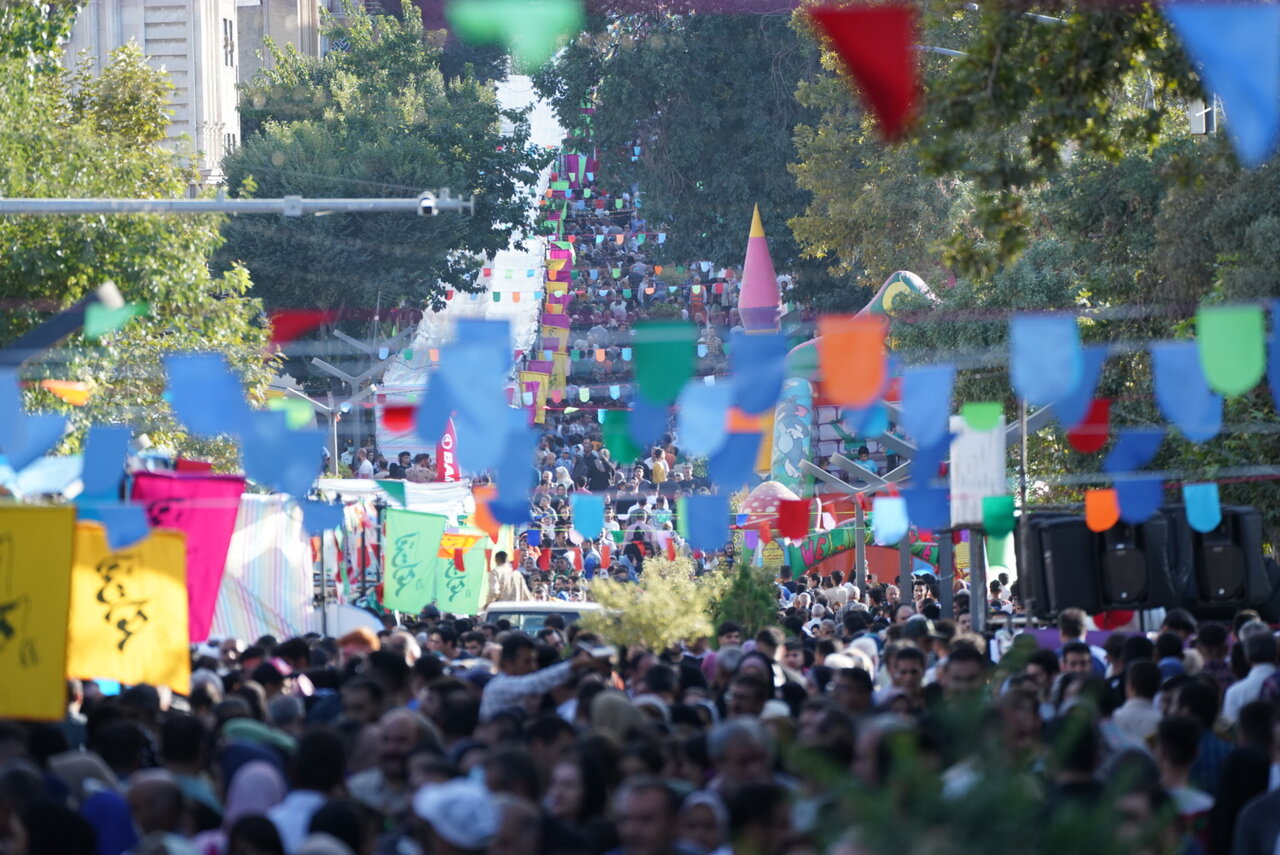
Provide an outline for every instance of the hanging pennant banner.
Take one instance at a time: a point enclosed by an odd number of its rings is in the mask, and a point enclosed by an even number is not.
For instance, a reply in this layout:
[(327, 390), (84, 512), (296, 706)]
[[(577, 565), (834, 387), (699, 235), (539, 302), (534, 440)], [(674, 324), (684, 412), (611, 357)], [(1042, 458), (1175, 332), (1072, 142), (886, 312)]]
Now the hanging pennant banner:
[(919, 63), (915, 46), (918, 42), (918, 13), (913, 6), (902, 2), (872, 5), (842, 6), (815, 6), (808, 12), (824, 34), (832, 40), (832, 46), (857, 84), (857, 93), (877, 119), (884, 139), (891, 141), (899, 139), (906, 131), (915, 116), (921, 88)]
[(1280, 5), (1263, 3), (1217, 2), (1174, 2), (1161, 5), (1161, 12), (1172, 24), (1177, 35), (1194, 61), (1208, 91), (1221, 100), (1229, 120), (1226, 124), (1227, 133), (1242, 164), (1251, 169), (1262, 165), (1274, 152), (1280, 132), (1280, 52), (1275, 49), (1280, 40)]
[(65, 670), (75, 514), (73, 507), (0, 506), (0, 675), (0, 718), (61, 721), (67, 709)]
[(1105, 345), (1090, 345), (1082, 349), (1082, 368), (1081, 379), (1074, 390), (1058, 399), (1052, 404), (1053, 412), (1062, 426), (1068, 429), (1077, 425), (1085, 418), (1093, 401), (1107, 356), (1107, 349)]
[(639, 395), (652, 403), (667, 405), (674, 403), (684, 385), (693, 374), (696, 364), (696, 351), (697, 327), (681, 321), (651, 321), (636, 323), (633, 343), (635, 374)]
[(874, 541), (878, 546), (889, 546), (899, 543), (909, 530), (909, 516), (906, 502), (902, 497), (884, 496), (876, 496), (873, 503), (872, 522)]
[(1158, 478), (1121, 478), (1114, 481), (1120, 510), (1120, 517), (1126, 524), (1135, 525), (1143, 523), (1158, 511), (1163, 501), (1163, 481)]
[(1223, 398), (1210, 390), (1200, 365), (1197, 344), (1189, 341), (1153, 343), (1150, 348), (1156, 401), (1163, 414), (1192, 442), (1204, 442), (1216, 436), (1222, 428)]
[(791, 500), (784, 500), (779, 501), (777, 527), (780, 534), (785, 537), (797, 540), (809, 535), (811, 501), (807, 499)]
[(186, 581), (189, 605), (188, 623), (191, 643), (200, 643), (208, 638), (229, 548), (246, 480), (241, 476), (203, 475), (178, 475), (142, 471), (133, 475), (132, 498), (144, 505), (150, 527), (180, 530), (186, 535)]
[(1262, 309), (1258, 306), (1237, 305), (1204, 307), (1199, 310), (1196, 323), (1201, 367), (1210, 386), (1214, 391), (1229, 396), (1241, 395), (1253, 389), (1261, 378), (1265, 369), (1265, 320)]
[(901, 426), (905, 432), (916, 440), (918, 446), (934, 446), (947, 437), (955, 372), (954, 364), (945, 363), (929, 366), (914, 366), (903, 371), (901, 387)]
[(887, 361), (885, 346), (886, 325), (881, 317), (868, 315), (851, 317), (821, 316), (818, 322), (819, 339), (817, 344), (823, 390), (826, 397), (839, 405), (858, 408), (870, 406), (881, 394), (887, 379)]
[(918, 486), (911, 488), (905, 488), (900, 492), (907, 505), (909, 519), (918, 529), (931, 530), (945, 527), (949, 522), (949, 507), (948, 492), (945, 487)]
[(1219, 490), (1217, 483), (1208, 483), (1184, 484), (1182, 490), (1187, 520), (1192, 529), (1201, 533), (1211, 532), (1219, 526), (1222, 520)]
[(706, 551), (715, 551), (723, 548), (728, 539), (729, 498), (727, 494), (715, 494), (711, 495), (693, 495), (681, 498), (679, 513), (682, 524), (688, 529), (684, 535), (694, 549)]
[(586, 494), (575, 493), (570, 496), (570, 505), (574, 529), (585, 538), (592, 539), (600, 537), (604, 524), (604, 497)]
[(1110, 399), (1097, 397), (1091, 404), (1084, 419), (1067, 431), (1067, 439), (1071, 446), (1080, 453), (1091, 454), (1097, 452), (1106, 444), (1110, 431), (1109, 425)]
[(1110, 474), (1120, 474), (1140, 469), (1148, 464), (1154, 457), (1163, 441), (1165, 432), (1161, 429), (1130, 428), (1119, 431), (1112, 449), (1103, 460), (1103, 470)]
[(383, 599), (383, 608), (416, 614), (436, 597), (435, 582), (439, 547), (447, 520), (442, 516), (392, 508), (385, 510), (385, 545), (384, 549), (385, 577)]
[(782, 333), (762, 331), (749, 333), (742, 329), (733, 329), (730, 338), (730, 363), (733, 376), (733, 403), (744, 412), (754, 415), (768, 411), (776, 405), (786, 375), (785, 362), (788, 349), (786, 337)]
[(690, 455), (701, 457), (715, 453), (724, 442), (727, 435), (727, 421), (733, 391), (729, 385), (711, 386), (698, 383), (689, 383), (680, 395), (676, 409), (678, 430), (683, 450)]
[(1090, 531), (1100, 533), (1109, 530), (1119, 521), (1121, 512), (1117, 492), (1113, 489), (1095, 489), (1085, 491), (1085, 522)]
[(999, 495), (982, 498), (983, 520), (983, 528), (987, 537), (1003, 537), (1012, 532), (1015, 525), (1015, 504), (1013, 495)]
[(724, 492), (730, 494), (737, 491), (751, 479), (758, 456), (762, 437), (760, 433), (730, 433), (717, 453), (710, 458), (707, 465), (708, 477)]
[(185, 536), (177, 531), (158, 529), (129, 549), (110, 552), (102, 525), (82, 521), (75, 526), (70, 614), (68, 628), (67, 675), (83, 679), (105, 678), (127, 685), (141, 684), (166, 685), (179, 694), (189, 694), (190, 668)]
[(1010, 348), (1010, 373), (1013, 386), (1018, 395), (1032, 406), (1046, 406), (1073, 392), (1080, 383), (1083, 373), (1083, 358), (1076, 317), (1066, 315), (1035, 315), (1019, 314), (1012, 317), (1009, 324)]
[(651, 449), (667, 429), (669, 407), (652, 404), (638, 396), (633, 402), (628, 421), (629, 434), (631, 439), (639, 448), (642, 453)]

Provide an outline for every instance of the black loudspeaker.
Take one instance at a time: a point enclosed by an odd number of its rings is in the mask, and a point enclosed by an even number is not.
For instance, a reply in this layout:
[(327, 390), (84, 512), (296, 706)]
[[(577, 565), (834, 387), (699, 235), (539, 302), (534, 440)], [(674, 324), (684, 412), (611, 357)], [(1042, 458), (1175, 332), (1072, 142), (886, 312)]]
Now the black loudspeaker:
[(1207, 616), (1226, 616), (1243, 607), (1264, 608), (1270, 605), (1276, 584), (1267, 570), (1262, 551), (1262, 521), (1260, 512), (1251, 507), (1226, 506), (1221, 509), (1222, 521), (1214, 530), (1204, 533), (1193, 530), (1187, 522), (1183, 505), (1170, 505), (1161, 508), (1174, 533), (1171, 542), (1175, 552), (1174, 561), (1186, 578), (1186, 605), (1194, 612)]
[(1097, 568), (1091, 544), (1093, 536), (1080, 516), (1052, 513), (1026, 513), (1019, 518), (1016, 548), (1020, 581), (1027, 580), (1023, 593), (1033, 614), (1044, 617), (1070, 607), (1079, 607), (1092, 614), (1101, 610)]
[(1020, 518), (1017, 546), (1020, 580), (1026, 579), (1025, 593), (1033, 614), (1044, 617), (1075, 606), (1091, 614), (1110, 609), (1170, 608), (1181, 604), (1181, 590), (1176, 573), (1171, 572), (1168, 520), (1158, 515), (1137, 526), (1120, 523), (1104, 533), (1091, 532), (1079, 515), (1029, 513)]

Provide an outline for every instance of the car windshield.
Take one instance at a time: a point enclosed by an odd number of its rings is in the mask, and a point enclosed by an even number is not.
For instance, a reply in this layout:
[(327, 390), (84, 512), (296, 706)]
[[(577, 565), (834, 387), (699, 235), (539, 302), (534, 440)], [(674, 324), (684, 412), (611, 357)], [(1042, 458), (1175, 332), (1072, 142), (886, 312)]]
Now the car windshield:
[(509, 621), (512, 627), (530, 634), (534, 633), (543, 627), (548, 616), (553, 613), (562, 616), (567, 627), (580, 619), (580, 613), (575, 611), (512, 611), (491, 611), (487, 613), (486, 618), (487, 622), (494, 623), (503, 619)]

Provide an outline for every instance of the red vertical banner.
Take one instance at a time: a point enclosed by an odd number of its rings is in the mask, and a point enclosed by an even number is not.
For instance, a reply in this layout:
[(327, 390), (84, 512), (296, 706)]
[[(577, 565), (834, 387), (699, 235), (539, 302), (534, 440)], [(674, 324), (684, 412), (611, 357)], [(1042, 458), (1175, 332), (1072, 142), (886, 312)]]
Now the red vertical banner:
[(460, 480), (460, 472), (457, 464), (455, 447), (456, 443), (456, 433), (453, 421), (450, 417), (443, 434), (437, 445), (437, 482), (454, 482)]
[(202, 642), (208, 638), (231, 539), (246, 479), (237, 476), (189, 473), (176, 474), (140, 472), (134, 476), (132, 498), (145, 505), (150, 526), (176, 529), (186, 534), (185, 540), (190, 642)]

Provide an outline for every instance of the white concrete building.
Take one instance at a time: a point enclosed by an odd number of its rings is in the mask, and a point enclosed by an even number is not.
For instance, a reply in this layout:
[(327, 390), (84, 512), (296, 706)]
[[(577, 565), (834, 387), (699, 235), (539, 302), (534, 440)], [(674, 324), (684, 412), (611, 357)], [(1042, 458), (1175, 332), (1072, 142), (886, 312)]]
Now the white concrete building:
[(171, 125), (168, 136), (176, 150), (192, 154), (203, 184), (216, 184), (222, 180), (220, 162), (225, 153), (239, 143), (240, 135), (236, 88), (239, 59), (236, 0), (89, 0), (77, 19), (66, 53), (67, 65), (76, 65), (81, 55), (89, 55), (99, 71), (109, 63), (111, 51), (132, 41), (138, 45), (155, 68), (166, 71), (174, 85)]
[(242, 84), (248, 81), (262, 68), (270, 68), (273, 63), (265, 44), (268, 37), (283, 49), (291, 45), (304, 55), (319, 56), (321, 48), (320, 25), (320, 4), (315, 0), (236, 0), (239, 35), (239, 80)]

